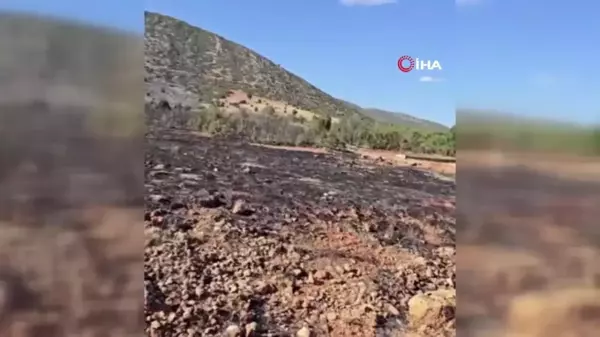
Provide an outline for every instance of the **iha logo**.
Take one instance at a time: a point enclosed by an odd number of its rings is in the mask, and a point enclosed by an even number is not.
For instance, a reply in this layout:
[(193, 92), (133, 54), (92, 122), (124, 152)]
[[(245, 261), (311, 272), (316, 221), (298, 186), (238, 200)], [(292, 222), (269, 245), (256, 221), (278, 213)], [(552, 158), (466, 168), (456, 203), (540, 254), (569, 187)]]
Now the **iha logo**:
[(414, 69), (419, 70), (442, 70), (442, 67), (439, 61), (435, 60), (431, 61), (432, 60), (423, 60), (406, 55), (399, 57), (397, 64), (400, 71), (407, 73)]

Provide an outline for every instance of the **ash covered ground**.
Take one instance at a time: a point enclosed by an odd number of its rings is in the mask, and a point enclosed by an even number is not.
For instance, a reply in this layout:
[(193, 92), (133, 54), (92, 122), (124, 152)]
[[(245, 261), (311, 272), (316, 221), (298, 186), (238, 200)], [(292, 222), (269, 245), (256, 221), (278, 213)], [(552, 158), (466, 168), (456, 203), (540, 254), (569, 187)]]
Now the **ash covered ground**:
[(439, 180), (427, 172), (368, 160), (351, 153), (321, 153), (257, 146), (233, 139), (210, 138), (188, 131), (151, 128), (147, 136), (146, 160), (145, 264), (144, 268), (146, 332), (151, 336), (332, 336), (454, 336), (455, 270), (455, 183)]

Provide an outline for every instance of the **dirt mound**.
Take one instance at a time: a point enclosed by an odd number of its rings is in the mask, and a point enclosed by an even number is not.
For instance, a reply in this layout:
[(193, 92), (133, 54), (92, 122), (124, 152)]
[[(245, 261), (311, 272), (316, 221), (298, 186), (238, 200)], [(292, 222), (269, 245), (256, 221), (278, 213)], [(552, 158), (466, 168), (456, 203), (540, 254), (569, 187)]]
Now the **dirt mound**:
[[(408, 314), (409, 300), (416, 295), (455, 287), (454, 243), (455, 239), (454, 197), (455, 186), (410, 168), (364, 166), (355, 154), (328, 154), (276, 149), (170, 131), (154, 131), (148, 138), (146, 165), (146, 193), (145, 306), (148, 336), (355, 336), (400, 336), (412, 330)], [(436, 332), (420, 331), (422, 336), (441, 336)], [(444, 333), (453, 335), (454, 327), (449, 327)]]

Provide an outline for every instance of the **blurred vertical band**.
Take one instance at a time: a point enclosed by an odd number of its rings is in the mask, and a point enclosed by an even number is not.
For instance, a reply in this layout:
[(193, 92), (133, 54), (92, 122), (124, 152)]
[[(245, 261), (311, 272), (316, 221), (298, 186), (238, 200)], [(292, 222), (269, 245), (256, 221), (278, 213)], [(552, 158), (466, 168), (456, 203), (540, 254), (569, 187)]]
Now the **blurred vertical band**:
[(600, 216), (600, 159), (597, 152), (593, 127), (578, 127), (484, 110), (462, 109), (457, 112), (459, 163), (458, 178), (460, 182), (458, 190), (459, 208), (457, 215), (459, 254), (457, 271), (460, 302), (458, 308), (458, 331), (465, 336), (528, 336), (539, 337), (594, 336), (600, 327), (600, 228), (597, 220)]
[(597, 44), (600, 22), (593, 19), (598, 8), (596, 2), (577, 0), (566, 7), (562, 4), (538, 0), (526, 1), (491, 1), (457, 1), (457, 49), (460, 53), (460, 70), (462, 82), (457, 89), (457, 146), (458, 150), (457, 227), (457, 332), (459, 336), (540, 337), (598, 336), (600, 332), (600, 154), (600, 135), (598, 94), (597, 67), (589, 67), (585, 60), (600, 58)]
[[(88, 23), (85, 17), (71, 17), (76, 7), (83, 8), (83, 4), (69, 4), (63, 1), (39, 4), (39, 12), (34, 1), (8, 2), (0, 13), (0, 336), (139, 336), (143, 330), (143, 238), (142, 227), (143, 189), (143, 58), (142, 21), (138, 30), (110, 27), (110, 17)], [(110, 6), (110, 1), (102, 13), (122, 13), (132, 7)], [(143, 11), (141, 2), (133, 15), (141, 16)], [(96, 12), (85, 11), (87, 17), (93, 18)], [(31, 11), (20, 11), (19, 4)], [(72, 11), (62, 16), (65, 7)]]

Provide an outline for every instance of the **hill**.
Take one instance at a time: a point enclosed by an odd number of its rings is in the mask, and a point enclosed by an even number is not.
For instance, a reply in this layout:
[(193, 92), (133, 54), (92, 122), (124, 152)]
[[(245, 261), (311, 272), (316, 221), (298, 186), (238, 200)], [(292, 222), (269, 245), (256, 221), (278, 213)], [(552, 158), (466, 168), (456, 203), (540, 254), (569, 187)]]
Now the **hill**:
[(2, 76), (0, 80), (0, 102), (20, 103), (35, 100), (45, 100), (49, 103), (82, 107), (86, 108), (103, 104), (130, 103), (139, 92), (132, 89), (137, 87), (142, 76), (139, 68), (139, 53), (142, 49), (141, 39), (132, 33), (102, 27), (90, 26), (79, 22), (18, 12), (0, 12), (0, 46), (4, 52), (0, 60), (0, 72)]
[(283, 145), (323, 146), (333, 148), (344, 148), (348, 145), (371, 148), (450, 155), (454, 154), (454, 141), (447, 128), (435, 123), (404, 114), (395, 114), (375, 109), (367, 109), (329, 95), (295, 74), (289, 72), (272, 61), (249, 49), (208, 31), (171, 17), (151, 12), (145, 12), (145, 55), (147, 115), (152, 126), (191, 128), (212, 134), (227, 135), (241, 137), (253, 142)]
[(149, 75), (148, 82), (162, 80), (186, 90), (188, 94), (196, 94), (205, 99), (213, 95), (223, 95), (218, 89), (231, 90), (241, 90), (247, 93), (276, 101), (284, 102), (299, 109), (330, 115), (346, 115), (359, 114), (360, 110), (325, 93), (298, 76), (289, 72), (270, 60), (247, 48), (208, 31), (171, 17), (147, 11), (145, 15), (146, 69)]
[(354, 104), (336, 98), (324, 92), (299, 76), (295, 75), (258, 53), (218, 35), (175, 18), (151, 12), (145, 12), (146, 34), (145, 38), (147, 81), (152, 88), (152, 83), (165, 82), (178, 88), (179, 95), (183, 94), (186, 98), (193, 97), (185, 102), (193, 102), (196, 98), (205, 101), (215, 96), (223, 97), (228, 90), (239, 90), (251, 95), (274, 101), (274, 106), (288, 106), (292, 109), (304, 111), (306, 115), (314, 114), (332, 116), (349, 116), (358, 115), (366, 119), (372, 119), (383, 122), (442, 131), (448, 130), (443, 125), (404, 114), (388, 112), (377, 109), (364, 109)]
[(408, 114), (397, 112), (392, 112), (384, 110), (373, 108), (366, 108), (362, 110), (363, 114), (376, 120), (381, 122), (385, 122), (389, 123), (398, 124), (425, 130), (438, 131), (447, 131), (450, 129), (448, 127), (442, 124), (424, 119), (418, 118)]
[(428, 120), (419, 118), (405, 113), (388, 111), (376, 108), (364, 108), (350, 102), (344, 102), (354, 107), (362, 112), (361, 113), (381, 123), (391, 123), (424, 130), (445, 132), (449, 130), (449, 128), (442, 124)]

